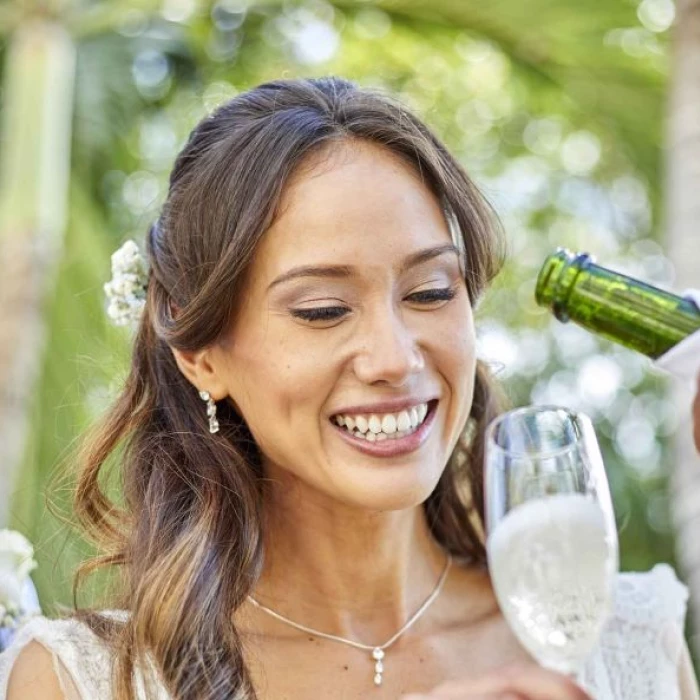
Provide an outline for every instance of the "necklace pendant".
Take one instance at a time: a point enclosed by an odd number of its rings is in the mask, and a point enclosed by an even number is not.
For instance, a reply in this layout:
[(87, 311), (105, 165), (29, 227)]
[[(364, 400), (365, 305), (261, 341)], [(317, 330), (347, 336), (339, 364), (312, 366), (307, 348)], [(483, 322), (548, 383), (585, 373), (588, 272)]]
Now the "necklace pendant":
[(375, 661), (375, 669), (374, 682), (375, 686), (381, 686), (383, 679), (383, 673), (384, 669), (383, 664), (384, 652), (381, 648), (377, 647), (372, 652), (372, 656)]

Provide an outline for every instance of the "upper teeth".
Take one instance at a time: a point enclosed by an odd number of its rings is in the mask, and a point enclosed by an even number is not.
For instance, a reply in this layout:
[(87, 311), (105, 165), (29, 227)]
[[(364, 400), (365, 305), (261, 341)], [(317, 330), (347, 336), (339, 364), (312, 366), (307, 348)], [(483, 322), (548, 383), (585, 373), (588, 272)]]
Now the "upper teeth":
[(350, 431), (356, 430), (362, 433), (371, 432), (375, 434), (381, 433), (390, 434), (414, 429), (423, 422), (428, 410), (428, 403), (422, 403), (409, 409), (396, 413), (359, 415), (337, 414), (332, 418), (338, 425), (347, 427)]

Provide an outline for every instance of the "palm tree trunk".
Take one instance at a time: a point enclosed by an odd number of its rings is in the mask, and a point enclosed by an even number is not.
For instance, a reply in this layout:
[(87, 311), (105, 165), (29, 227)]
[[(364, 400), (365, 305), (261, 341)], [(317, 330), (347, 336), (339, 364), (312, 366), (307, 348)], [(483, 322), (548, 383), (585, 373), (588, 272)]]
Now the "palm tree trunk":
[[(666, 187), (667, 227), (670, 255), (677, 274), (676, 284), (679, 288), (700, 287), (700, 141), (700, 0), (677, 0), (677, 14), (674, 33), (666, 156), (667, 160)], [(671, 390), (681, 418), (674, 442), (674, 471), (672, 477), (673, 513), (678, 535), (678, 555), (694, 603), (693, 629), (700, 630), (700, 544), (697, 537), (700, 530), (700, 462), (692, 443), (690, 419), (691, 387), (678, 386)], [(693, 645), (696, 655), (700, 658), (700, 635), (695, 635)]]
[(0, 526), (8, 520), (9, 498), (29, 433), (29, 410), (44, 351), (44, 301), (50, 290), (61, 255), (67, 204), (75, 64), (75, 48), (64, 28), (52, 23), (36, 20), (24, 24), (12, 37), (6, 58), (0, 170)]

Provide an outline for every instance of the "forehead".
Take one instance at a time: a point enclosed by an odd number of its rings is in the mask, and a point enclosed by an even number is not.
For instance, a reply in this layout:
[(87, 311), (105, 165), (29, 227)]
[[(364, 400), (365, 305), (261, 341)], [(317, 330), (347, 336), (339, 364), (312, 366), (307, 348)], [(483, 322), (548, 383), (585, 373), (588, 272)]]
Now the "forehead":
[(364, 269), (383, 268), (413, 251), (430, 246), (452, 242), (449, 230), (438, 199), (413, 167), (385, 148), (364, 141), (338, 143), (314, 156), (300, 168), (285, 189), (276, 219), (263, 238), (253, 264), (256, 281), (269, 280), (293, 266), (320, 263), (347, 263)]

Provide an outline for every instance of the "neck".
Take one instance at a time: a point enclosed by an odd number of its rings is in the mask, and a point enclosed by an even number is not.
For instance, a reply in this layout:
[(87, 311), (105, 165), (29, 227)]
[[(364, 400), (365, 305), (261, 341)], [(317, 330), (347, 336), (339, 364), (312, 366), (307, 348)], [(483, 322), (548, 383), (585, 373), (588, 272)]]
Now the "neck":
[[(253, 594), (256, 600), (288, 618), (316, 630), (373, 645), (383, 643), (402, 627), (434, 590), (445, 567), (447, 557), (431, 536), (422, 506), (394, 512), (368, 512), (328, 503), (305, 492), (302, 498), (285, 489), (285, 498), (273, 497), (267, 500), (265, 566)], [(272, 618), (262, 619), (263, 611), (250, 611), (255, 616), (255, 626), (270, 634), (289, 634), (284, 624)]]

